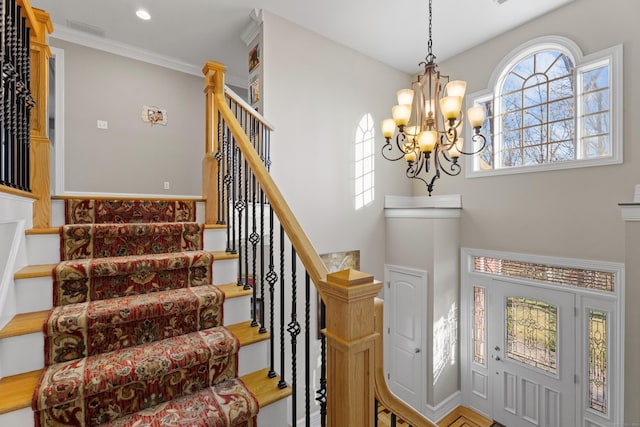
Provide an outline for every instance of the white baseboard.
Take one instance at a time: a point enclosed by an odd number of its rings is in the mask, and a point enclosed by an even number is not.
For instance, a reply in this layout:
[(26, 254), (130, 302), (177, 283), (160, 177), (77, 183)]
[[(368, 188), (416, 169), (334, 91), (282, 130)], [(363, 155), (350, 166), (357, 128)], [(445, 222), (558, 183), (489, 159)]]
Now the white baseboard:
[(443, 418), (450, 413), (455, 409), (462, 404), (462, 396), (461, 391), (457, 391), (451, 395), (444, 400), (442, 402), (435, 406), (426, 405), (426, 411), (423, 415), (431, 421), (435, 423)]

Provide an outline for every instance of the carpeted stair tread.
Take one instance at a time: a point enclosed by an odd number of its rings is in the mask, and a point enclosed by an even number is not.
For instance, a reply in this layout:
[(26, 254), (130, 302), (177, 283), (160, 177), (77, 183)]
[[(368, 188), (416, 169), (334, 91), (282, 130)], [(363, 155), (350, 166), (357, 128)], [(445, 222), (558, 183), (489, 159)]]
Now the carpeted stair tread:
[(60, 260), (67, 260), (153, 254), (199, 250), (203, 249), (203, 239), (204, 225), (192, 222), (176, 222), (171, 223), (93, 224), (77, 224), (65, 225), (60, 228)]
[(154, 406), (101, 425), (98, 427), (137, 427), (141, 426), (150, 427), (224, 427), (228, 426), (245, 427), (256, 426), (255, 419), (259, 409), (258, 401), (241, 380), (236, 378), (179, 398)]
[(44, 324), (45, 346), (45, 365), (64, 362), (88, 356), (143, 344), (222, 325), (222, 309), (225, 295), (218, 287), (210, 285), (187, 288), (60, 306), (54, 308)]
[(53, 305), (63, 305), (173, 289), (206, 285), (212, 283), (212, 264), (215, 256), (210, 252), (198, 250), (146, 255), (138, 255), (83, 259), (64, 261), (55, 266), (52, 272), (53, 278)]
[(156, 404), (162, 403), (233, 378), (237, 376), (237, 353), (240, 345), (238, 339), (223, 326), (170, 338), (160, 341), (49, 366), (43, 372), (33, 398), (32, 406), (40, 425), (55, 425), (61, 418), (74, 417), (89, 425), (96, 425)]
[(149, 200), (127, 199), (101, 199), (70, 198), (65, 200), (65, 224), (112, 223), (189, 222), (195, 222), (196, 200), (175, 200), (165, 199)]

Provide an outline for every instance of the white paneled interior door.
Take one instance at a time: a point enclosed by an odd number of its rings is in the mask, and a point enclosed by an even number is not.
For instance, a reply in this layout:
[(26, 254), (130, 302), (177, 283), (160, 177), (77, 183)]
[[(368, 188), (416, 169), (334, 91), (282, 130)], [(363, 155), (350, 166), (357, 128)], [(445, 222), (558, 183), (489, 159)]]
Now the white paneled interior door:
[(385, 318), (387, 329), (385, 339), (385, 354), (388, 384), (391, 391), (407, 403), (418, 410), (425, 401), (425, 387), (426, 381), (425, 362), (425, 316), (426, 300), (427, 272), (400, 267), (390, 266), (385, 266), (385, 286), (384, 290), (385, 308)]

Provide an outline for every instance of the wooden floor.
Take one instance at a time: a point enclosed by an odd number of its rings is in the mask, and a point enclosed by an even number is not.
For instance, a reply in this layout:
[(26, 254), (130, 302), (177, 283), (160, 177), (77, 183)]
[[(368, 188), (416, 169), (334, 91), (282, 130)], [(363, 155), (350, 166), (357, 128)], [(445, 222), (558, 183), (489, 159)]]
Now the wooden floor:
[[(463, 407), (459, 407), (444, 418), (438, 423), (438, 427), (493, 427), (493, 422), (476, 413), (469, 409)], [(378, 415), (378, 427), (391, 427), (391, 413), (385, 408), (380, 408)], [(407, 423), (400, 419), (396, 419), (396, 427), (408, 427)]]

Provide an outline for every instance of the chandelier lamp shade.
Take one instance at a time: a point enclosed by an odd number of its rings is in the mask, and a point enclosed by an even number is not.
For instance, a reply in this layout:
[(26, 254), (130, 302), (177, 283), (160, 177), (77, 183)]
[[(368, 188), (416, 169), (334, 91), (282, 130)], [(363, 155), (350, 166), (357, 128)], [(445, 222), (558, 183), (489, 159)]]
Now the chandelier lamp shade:
[(430, 197), (433, 190), (435, 181), (440, 178), (441, 171), (450, 176), (458, 175), (461, 170), (458, 160), (461, 155), (473, 155), (482, 151), (486, 144), (486, 138), (480, 131), (485, 119), (485, 112), (483, 106), (474, 106), (468, 109), (466, 116), (473, 131), (472, 138), (471, 151), (466, 151), (464, 139), (461, 135), (464, 118), (462, 107), (467, 83), (460, 80), (450, 80), (448, 76), (439, 73), (432, 49), (432, 0), (429, 0), (429, 30), (428, 53), (424, 61), (418, 64), (425, 69), (412, 84), (412, 89), (403, 89), (397, 92), (397, 104), (392, 109), (392, 118), (383, 120), (381, 125), (385, 143), (382, 148), (382, 154), (385, 159), (395, 161), (404, 159), (408, 164), (406, 172), (407, 178), (417, 179), (425, 183)]

